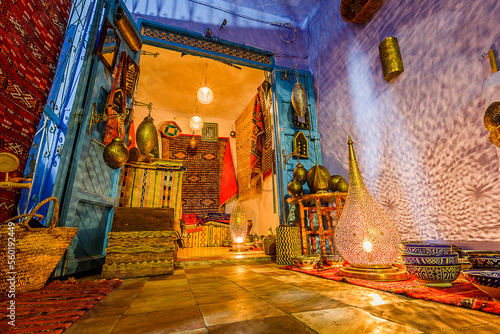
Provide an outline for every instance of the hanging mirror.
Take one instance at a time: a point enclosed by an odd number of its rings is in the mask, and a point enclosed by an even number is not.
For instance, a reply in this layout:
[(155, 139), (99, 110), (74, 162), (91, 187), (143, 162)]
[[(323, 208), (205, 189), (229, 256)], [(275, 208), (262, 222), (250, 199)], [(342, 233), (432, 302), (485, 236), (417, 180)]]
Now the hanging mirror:
[(121, 41), (117, 34), (115, 30), (108, 19), (106, 18), (102, 26), (96, 53), (99, 58), (110, 71), (113, 71), (115, 65), (120, 44)]

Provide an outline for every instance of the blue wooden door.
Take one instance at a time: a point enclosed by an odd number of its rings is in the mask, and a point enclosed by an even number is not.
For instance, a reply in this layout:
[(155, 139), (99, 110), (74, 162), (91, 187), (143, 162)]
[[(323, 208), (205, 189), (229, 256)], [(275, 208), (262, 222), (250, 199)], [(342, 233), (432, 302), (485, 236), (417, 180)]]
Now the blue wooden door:
[[(272, 78), (275, 83), (274, 102), (274, 114), (276, 146), (277, 188), (280, 201), (279, 213), (280, 219), (280, 224), (286, 224), (287, 220), (291, 222), (295, 220), (294, 211), (290, 212), (290, 209), (284, 199), (290, 196), (287, 191), (287, 184), (293, 180), (293, 172), (298, 162), (298, 158), (293, 156), (289, 157), (293, 150), (293, 140), (300, 130), (306, 137), (308, 144), (308, 158), (300, 158), (300, 163), (308, 170), (317, 163), (322, 164), (320, 140), (317, 123), (317, 117), (311, 72), (305, 71), (298, 71), (298, 76), (294, 70), (278, 69), (274, 69)], [(303, 122), (294, 121), (295, 114), (292, 104), (291, 98), (294, 85), (298, 80), (307, 92), (308, 100), (308, 107), (309, 129), (304, 128)], [(304, 189), (307, 194), (309, 190), (306, 183)]]
[[(111, 227), (113, 210), (117, 201), (116, 197), (119, 183), (120, 170), (111, 169), (104, 163), (103, 156), (104, 144), (103, 139), (106, 122), (99, 122), (90, 127), (92, 110), (99, 114), (104, 114), (108, 94), (111, 90), (113, 79), (112, 73), (96, 55), (97, 44), (104, 17), (108, 19), (114, 27), (113, 18), (119, 6), (129, 15), (122, 1), (108, 1), (104, 7), (103, 1), (98, 1), (97, 12), (104, 15), (96, 15), (91, 30), (81, 77), (69, 123), (67, 137), (61, 155), (61, 165), (58, 172), (53, 194), (61, 199), (61, 208), (59, 225), (78, 227), (78, 232), (55, 271), (55, 276), (68, 275), (102, 267), (105, 261), (104, 251), (107, 243), (107, 235)], [(137, 63), (141, 51), (132, 51), (118, 29), (115, 29), (120, 40), (116, 64), (118, 64), (122, 50)], [(127, 106), (132, 102), (128, 97)]]

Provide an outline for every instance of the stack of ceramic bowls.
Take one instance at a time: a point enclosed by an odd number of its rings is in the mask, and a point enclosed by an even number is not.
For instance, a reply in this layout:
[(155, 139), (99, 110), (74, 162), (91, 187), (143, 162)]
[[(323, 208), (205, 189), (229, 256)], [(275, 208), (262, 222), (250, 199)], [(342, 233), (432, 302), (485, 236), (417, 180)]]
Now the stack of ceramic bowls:
[(405, 243), (401, 245), (403, 262), (408, 272), (417, 278), (417, 280), (423, 283), (427, 286), (434, 287), (447, 287), (452, 286), (452, 282), (457, 279), (460, 273), (461, 266), (458, 260), (458, 254), (452, 252), (452, 245), (419, 243)]
[(475, 286), (490, 296), (496, 302), (500, 302), (500, 251), (464, 251), (468, 259), (471, 264), (471, 268), (463, 271), (463, 275)]

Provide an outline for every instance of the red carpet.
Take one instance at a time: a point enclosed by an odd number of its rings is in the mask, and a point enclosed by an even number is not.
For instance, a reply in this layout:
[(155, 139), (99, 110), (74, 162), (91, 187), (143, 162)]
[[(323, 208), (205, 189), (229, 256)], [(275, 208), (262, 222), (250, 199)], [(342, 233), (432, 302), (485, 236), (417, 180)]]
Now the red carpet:
[[(13, 299), (6, 299), (5, 296), (0, 297), (0, 333), (61, 333), (66, 329), (87, 311), (100, 301), (99, 300), (123, 281), (115, 279), (113, 280), (85, 281), (79, 282), (59, 281), (55, 281), (45, 286), (43, 289), (19, 294)], [(12, 300), (15, 300), (15, 327), (8, 323), (12, 320), (7, 317), (6, 312)]]
[(452, 283), (452, 287), (440, 288), (427, 287), (421, 284), (413, 277), (405, 281), (391, 282), (380, 282), (349, 278), (339, 275), (339, 267), (323, 270), (303, 270), (293, 266), (287, 266), (282, 268), (337, 281), (349, 283), (355, 285), (362, 286), (415, 298), (438, 302), (495, 314), (500, 314), (500, 303), (495, 302), (486, 294), (474, 286), (461, 275), (457, 280)]

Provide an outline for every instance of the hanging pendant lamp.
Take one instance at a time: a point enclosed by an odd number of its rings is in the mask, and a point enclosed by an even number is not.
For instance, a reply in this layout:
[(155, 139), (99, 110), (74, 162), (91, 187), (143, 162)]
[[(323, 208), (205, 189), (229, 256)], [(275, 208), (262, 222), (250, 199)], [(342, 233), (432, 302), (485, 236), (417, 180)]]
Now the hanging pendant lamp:
[(206, 105), (206, 104), (210, 104), (213, 100), (214, 96), (213, 92), (207, 85), (207, 81), (208, 63), (206, 63), (205, 78), (205, 82), (204, 86), (200, 88), (197, 92), (197, 98), (200, 103)]
[(150, 116), (152, 107), (151, 102), (148, 106), (149, 113), (140, 124), (137, 129), (136, 134), (136, 140), (137, 146), (144, 157), (147, 157), (150, 152), (155, 146), (158, 140), (156, 127), (154, 123), (154, 119)]
[(308, 107), (308, 98), (307, 93), (304, 88), (302, 84), (299, 82), (298, 77), (298, 71), (296, 71), (296, 82), (292, 91), (292, 95), (291, 99), (292, 101), (292, 105), (299, 118), (302, 119), (304, 118)]

